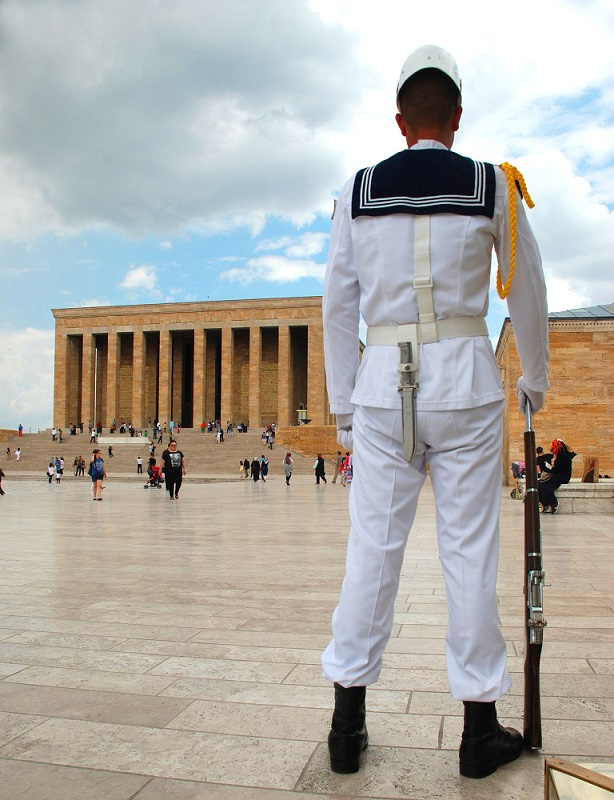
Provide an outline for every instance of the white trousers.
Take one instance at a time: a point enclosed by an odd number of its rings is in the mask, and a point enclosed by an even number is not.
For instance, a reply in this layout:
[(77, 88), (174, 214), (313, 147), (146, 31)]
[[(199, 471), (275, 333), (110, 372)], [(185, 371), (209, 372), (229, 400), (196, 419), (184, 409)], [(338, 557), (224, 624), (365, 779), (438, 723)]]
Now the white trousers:
[(485, 702), (497, 700), (510, 689), (511, 680), (506, 668), (506, 647), (500, 628), (496, 591), (499, 546), (500, 466), (503, 400), (473, 409), (418, 413), (416, 454), (410, 464), (403, 454), (401, 411), (356, 406), (353, 423), (354, 475), (349, 502), (351, 526), (347, 550), (346, 571), (338, 606), (333, 615), (333, 639), (322, 655), (323, 677), (347, 687), (373, 684), (379, 679), (385, 649), (391, 630), (404, 552), (428, 464), (436, 503), (438, 547), (444, 576), (448, 608), (446, 652), (450, 690), (454, 699)]

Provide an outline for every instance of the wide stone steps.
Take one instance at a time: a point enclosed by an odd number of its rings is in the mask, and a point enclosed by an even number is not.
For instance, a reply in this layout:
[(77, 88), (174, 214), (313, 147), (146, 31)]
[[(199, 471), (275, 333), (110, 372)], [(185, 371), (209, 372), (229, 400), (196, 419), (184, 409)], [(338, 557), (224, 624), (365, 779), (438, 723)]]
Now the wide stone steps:
[[(143, 437), (126, 442), (123, 436), (107, 435), (102, 437), (106, 444), (90, 445), (89, 434), (65, 435), (62, 442), (52, 441), (51, 431), (32, 434), (25, 434), (21, 437), (15, 436), (2, 443), (0, 451), (0, 463), (8, 477), (35, 477), (39, 475), (44, 479), (47, 465), (58, 456), (65, 459), (65, 479), (74, 476), (74, 460), (80, 454), (88, 463), (94, 446), (100, 448), (109, 475), (133, 476), (137, 479), (137, 455), (143, 457), (143, 471), (147, 469), (149, 440)], [(214, 433), (201, 433), (199, 429), (183, 429), (176, 436), (180, 450), (184, 453), (189, 476), (214, 476), (240, 479), (239, 462), (246, 458), (250, 460), (263, 454), (270, 460), (270, 474), (283, 474), (282, 462), (287, 450), (280, 441), (270, 450), (262, 445), (260, 429), (237, 434), (232, 437), (225, 434), (225, 442), (218, 444)], [(308, 457), (292, 452), (295, 474), (312, 474), (314, 458)], [(156, 443), (155, 456), (159, 459), (170, 437), (166, 434), (161, 445)], [(14, 455), (19, 446), (22, 452), (21, 460), (17, 462)], [(107, 442), (111, 442), (113, 456), (109, 457)], [(7, 460), (6, 447), (11, 448), (11, 458)]]

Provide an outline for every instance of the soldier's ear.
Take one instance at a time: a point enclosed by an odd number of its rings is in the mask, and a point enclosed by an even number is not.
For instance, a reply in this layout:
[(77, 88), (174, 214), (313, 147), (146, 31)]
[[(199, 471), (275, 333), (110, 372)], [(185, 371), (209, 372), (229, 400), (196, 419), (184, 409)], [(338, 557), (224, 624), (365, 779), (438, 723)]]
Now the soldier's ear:
[(462, 114), (463, 108), (459, 104), (455, 110), (453, 117), (453, 126), (452, 130), (455, 131), (459, 130), (460, 121)]
[(402, 135), (406, 138), (407, 132), (407, 124), (403, 117), (400, 113), (395, 114), (395, 119)]

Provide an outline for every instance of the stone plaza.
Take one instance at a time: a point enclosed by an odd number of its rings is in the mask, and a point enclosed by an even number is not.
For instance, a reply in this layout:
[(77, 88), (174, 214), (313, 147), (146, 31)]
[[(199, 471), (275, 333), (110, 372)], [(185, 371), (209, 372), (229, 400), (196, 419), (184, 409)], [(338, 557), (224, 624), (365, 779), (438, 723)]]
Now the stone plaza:
[[(282, 800), (323, 798), (451, 798), (531, 800), (543, 797), (544, 756), (553, 755), (584, 763), (613, 761), (614, 753), (614, 535), (611, 516), (603, 514), (544, 515), (542, 521), (546, 575), (545, 610), (548, 621), (542, 658), (543, 751), (528, 754), (480, 782), (458, 776), (458, 752), (463, 707), (449, 697), (445, 664), (446, 603), (437, 552), (434, 502), (427, 482), (405, 558), (393, 632), (380, 681), (367, 695), (370, 742), (361, 770), (353, 776), (335, 775), (329, 771), (326, 742), (332, 707), (332, 688), (322, 680), (318, 657), (330, 637), (330, 620), (342, 580), (348, 527), (347, 488), (331, 484), (315, 486), (312, 476), (297, 474), (288, 488), (276, 466), (265, 483), (191, 475), (179, 502), (170, 503), (165, 492), (109, 476), (102, 503), (92, 503), (88, 479), (49, 486), (44, 479), (5, 480), (1, 505), (3, 557), (0, 585), (0, 797), (6, 800)], [(522, 729), (524, 622), (523, 597), (523, 506), (502, 489), (502, 535), (499, 586), (500, 614), (514, 680), (512, 692), (499, 703), (500, 720)]]

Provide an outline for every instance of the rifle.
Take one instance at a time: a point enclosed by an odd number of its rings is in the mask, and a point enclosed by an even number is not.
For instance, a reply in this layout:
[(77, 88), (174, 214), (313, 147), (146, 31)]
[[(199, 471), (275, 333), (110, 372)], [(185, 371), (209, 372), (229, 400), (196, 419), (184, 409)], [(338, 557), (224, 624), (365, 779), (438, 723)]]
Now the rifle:
[(543, 614), (543, 590), (545, 575), (542, 562), (537, 469), (535, 446), (535, 435), (532, 429), (531, 404), (527, 396), (525, 409), (526, 427), (524, 435), (524, 444), (526, 479), (526, 492), (524, 500), (525, 546), (525, 602), (526, 639), (524, 671), (524, 744), (527, 749), (542, 747), (540, 683), (540, 662), (543, 639), (543, 630), (547, 623)]

